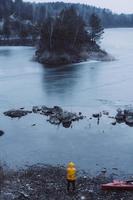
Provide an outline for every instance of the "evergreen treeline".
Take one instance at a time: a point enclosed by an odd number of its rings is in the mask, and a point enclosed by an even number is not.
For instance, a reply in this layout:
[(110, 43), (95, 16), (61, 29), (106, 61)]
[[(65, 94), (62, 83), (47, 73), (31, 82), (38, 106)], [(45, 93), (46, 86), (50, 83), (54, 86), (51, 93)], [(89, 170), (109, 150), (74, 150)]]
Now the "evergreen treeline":
[[(8, 38), (11, 35), (15, 35), (19, 36), (23, 38), (32, 36), (34, 38), (38, 35), (38, 31), (40, 27), (40, 26), (47, 18), (51, 16), (54, 18), (58, 16), (61, 11), (63, 9), (71, 7), (72, 4), (68, 3), (59, 2), (53, 3), (34, 3), (24, 2), (21, 0), (0, 0), (0, 35), (3, 35)], [(133, 14), (127, 15), (122, 14), (118, 15), (119, 14), (113, 14), (110, 10), (106, 9), (102, 9), (94, 7), (88, 5), (78, 4), (73, 4), (73, 6), (79, 13), (82, 17), (85, 22), (89, 26), (90, 17), (94, 13), (96, 13), (100, 18), (104, 27), (133, 27)]]
[(36, 53), (36, 57), (39, 62), (53, 65), (54, 64), (63, 64), (74, 63), (84, 61), (92, 56), (96, 58), (96, 59), (107, 58), (107, 54), (106, 52), (101, 50), (100, 47), (97, 42), (101, 39), (102, 34), (104, 33), (104, 29), (101, 22), (100, 18), (95, 14), (92, 14), (89, 21), (89, 26), (86, 24), (83, 18), (80, 14), (76, 9), (75, 7), (71, 6), (71, 7), (63, 9), (56, 17), (52, 17), (48, 16), (45, 20), (41, 27), (40, 35), (40, 39), (38, 45), (38, 47)]

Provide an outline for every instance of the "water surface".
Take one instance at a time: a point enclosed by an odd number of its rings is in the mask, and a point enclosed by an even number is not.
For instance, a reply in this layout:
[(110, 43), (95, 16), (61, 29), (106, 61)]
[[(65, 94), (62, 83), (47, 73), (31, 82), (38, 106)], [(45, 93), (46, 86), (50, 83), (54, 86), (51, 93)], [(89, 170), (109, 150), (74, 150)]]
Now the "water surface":
[[(112, 119), (108, 119), (105, 115), (97, 126), (97, 119), (89, 120), (91, 114), (98, 111), (106, 110), (110, 111), (110, 115), (114, 114), (117, 108), (128, 106), (133, 104), (133, 95), (132, 91), (133, 79), (133, 58), (132, 54), (133, 50), (133, 29), (107, 29), (104, 34), (104, 38), (101, 45), (105, 49), (115, 57), (117, 61), (109, 62), (104, 62), (90, 61), (72, 65), (57, 67), (47, 67), (33, 61), (33, 57), (35, 49), (31, 47), (0, 47), (0, 129), (4, 130), (5, 134), (0, 139), (0, 160), (5, 161), (10, 167), (21, 167), (27, 164), (43, 163), (56, 164), (65, 164), (72, 159), (79, 168), (85, 169), (94, 172), (104, 167), (111, 169), (116, 166), (120, 170), (132, 174), (133, 158), (132, 154), (133, 150), (133, 129), (123, 124), (111, 126)], [(30, 110), (33, 105), (44, 105), (51, 106), (58, 105), (67, 110), (80, 112), (81, 111), (88, 116), (84, 121), (74, 123), (72, 128), (67, 129), (49, 124), (43, 116), (32, 114), (20, 119), (13, 119), (3, 116), (2, 112), (12, 108), (17, 108), (24, 107)], [(37, 124), (33, 128), (32, 124)]]

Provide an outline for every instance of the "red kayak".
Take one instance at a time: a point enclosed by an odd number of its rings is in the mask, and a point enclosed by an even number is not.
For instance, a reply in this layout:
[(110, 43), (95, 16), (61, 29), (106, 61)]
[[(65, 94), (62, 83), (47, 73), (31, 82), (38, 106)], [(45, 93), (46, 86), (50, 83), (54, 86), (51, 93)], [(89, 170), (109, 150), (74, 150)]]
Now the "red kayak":
[(133, 181), (113, 181), (113, 183), (102, 184), (101, 187), (103, 190), (133, 190)]

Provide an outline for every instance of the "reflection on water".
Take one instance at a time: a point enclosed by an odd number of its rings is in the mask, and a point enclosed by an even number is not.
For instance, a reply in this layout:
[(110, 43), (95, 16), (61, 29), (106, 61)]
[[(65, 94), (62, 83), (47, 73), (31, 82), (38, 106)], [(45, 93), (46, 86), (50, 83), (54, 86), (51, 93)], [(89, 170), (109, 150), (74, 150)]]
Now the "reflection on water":
[(55, 96), (53, 95), (58, 95), (67, 96), (68, 94), (73, 92), (77, 83), (80, 71), (80, 69), (79, 67), (71, 66), (60, 66), (58, 67), (47, 69), (47, 71), (44, 71), (43, 76), (43, 80), (42, 78), (44, 89), (48, 96), (50, 95)]
[(5, 56), (10, 56), (11, 52), (9, 49), (0, 49), (0, 54), (1, 58), (3, 56), (7, 57)]
[[(132, 160), (133, 144), (133, 139), (132, 128), (128, 127), (123, 124), (112, 126), (112, 120), (105, 117), (100, 118), (99, 122), (95, 119), (90, 120), (91, 114), (98, 111), (107, 110), (112, 114), (119, 107), (123, 107), (126, 105), (133, 104), (133, 94), (130, 88), (133, 84), (132, 73), (133, 75), (133, 58), (132, 54), (133, 50), (133, 29), (107, 29), (102, 44), (103, 48), (106, 49), (118, 59), (113, 62), (102, 62), (90, 61), (72, 65), (56, 67), (48, 67), (32, 61), (35, 49), (30, 47), (0, 47), (0, 120), (0, 129), (6, 133), (0, 139), (0, 160), (6, 161), (10, 165), (14, 167), (16, 165), (21, 166), (38, 162), (54, 164), (64, 164), (71, 160), (75, 162), (78, 167), (92, 171), (96, 171), (103, 167), (111, 168), (116, 167), (124, 171), (132, 172), (133, 158)], [(10, 119), (2, 115), (2, 112), (9, 109), (24, 107), (30, 110), (32, 105), (45, 105), (49, 106), (60, 105), (65, 109), (75, 112), (81, 111), (88, 116), (85, 120), (73, 123), (73, 128), (67, 129), (49, 124), (46, 117), (40, 116), (33, 114), (20, 119)], [(31, 125), (36, 123), (36, 127)]]

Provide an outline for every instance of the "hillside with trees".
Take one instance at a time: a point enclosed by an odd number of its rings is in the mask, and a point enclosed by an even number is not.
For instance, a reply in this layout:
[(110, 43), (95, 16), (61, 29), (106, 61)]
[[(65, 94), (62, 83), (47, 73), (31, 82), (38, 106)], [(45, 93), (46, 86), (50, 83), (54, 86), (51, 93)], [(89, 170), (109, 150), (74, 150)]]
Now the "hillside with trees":
[(50, 17), (54, 18), (58, 17), (58, 16), (63, 9), (67, 9), (71, 7), (72, 5), (76, 9), (78, 13), (82, 18), (86, 24), (87, 25), (89, 26), (90, 20), (90, 18), (94, 12), (98, 17), (99, 17), (104, 28), (115, 27), (133, 27), (133, 14), (126, 15), (124, 14), (120, 14), (120, 15), (112, 13), (110, 10), (106, 9), (102, 9), (87, 5), (79, 4), (73, 4), (60, 2), (52, 3), (36, 3), (24, 2), (21, 0), (0, 0), (0, 41), (5, 40), (9, 40), (9, 38), (13, 40), (22, 40), (21, 44), (22, 43), (27, 39), (34, 41), (39, 37), (40, 30), (42, 25), (46, 20), (46, 19)]

